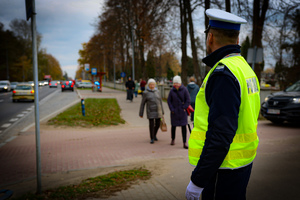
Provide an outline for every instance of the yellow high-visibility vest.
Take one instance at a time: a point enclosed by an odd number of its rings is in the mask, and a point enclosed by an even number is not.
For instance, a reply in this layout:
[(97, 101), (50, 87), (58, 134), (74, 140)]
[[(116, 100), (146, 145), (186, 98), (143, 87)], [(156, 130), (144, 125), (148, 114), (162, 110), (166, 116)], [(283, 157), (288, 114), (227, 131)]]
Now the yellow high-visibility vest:
[(232, 142), (228, 153), (220, 167), (220, 169), (233, 169), (245, 166), (251, 163), (255, 158), (259, 140), (257, 133), (257, 123), (260, 107), (260, 97), (259, 93), (260, 91), (259, 82), (254, 72), (242, 56), (238, 54), (230, 55), (220, 60), (209, 72), (205, 78), (196, 98), (196, 104), (194, 116), (194, 127), (192, 131), (188, 142), (189, 146), (188, 152), (190, 164), (196, 166), (200, 157), (205, 141), (208, 128), (208, 121), (209, 107), (206, 101), (205, 92), (206, 84), (210, 76), (217, 66), (227, 65), (226, 66), (238, 80), (240, 87), (241, 103), (239, 109), (238, 128)]

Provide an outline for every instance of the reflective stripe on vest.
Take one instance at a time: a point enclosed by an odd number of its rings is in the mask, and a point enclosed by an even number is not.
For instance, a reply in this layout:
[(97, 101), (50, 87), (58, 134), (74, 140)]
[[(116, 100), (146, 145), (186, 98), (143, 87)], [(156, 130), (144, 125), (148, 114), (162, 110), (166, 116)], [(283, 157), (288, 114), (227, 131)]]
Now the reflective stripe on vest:
[(242, 56), (234, 56), (226, 57), (219, 61), (209, 72), (205, 78), (196, 98), (196, 104), (194, 116), (194, 127), (189, 139), (189, 160), (190, 164), (196, 166), (200, 157), (205, 141), (208, 128), (208, 121), (209, 107), (206, 102), (205, 91), (207, 81), (212, 73), (218, 65), (226, 65), (227, 67), (237, 79), (240, 85), (241, 103), (239, 109), (238, 128), (232, 142), (228, 153), (220, 167), (226, 169), (233, 169), (248, 165), (250, 163), (254, 160), (259, 140), (256, 132), (257, 128), (257, 121), (260, 109), (259, 84), (257, 77), (251, 68)]

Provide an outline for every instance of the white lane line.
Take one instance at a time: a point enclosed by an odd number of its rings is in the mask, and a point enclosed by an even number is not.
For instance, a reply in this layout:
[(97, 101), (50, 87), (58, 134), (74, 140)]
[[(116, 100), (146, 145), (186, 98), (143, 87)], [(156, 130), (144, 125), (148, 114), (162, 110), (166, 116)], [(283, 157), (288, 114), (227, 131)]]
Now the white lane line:
[(21, 113), (27, 114), (28, 112), (29, 111), (24, 111)]
[(29, 111), (30, 111), (34, 108), (31, 107), (26, 109), (28, 110)]
[(5, 100), (1, 99), (0, 98), (0, 102), (3, 102)]
[(10, 126), (11, 124), (12, 123), (8, 123), (4, 124), (0, 127), (5, 128), (6, 128)]
[(17, 117), (23, 117), (25, 115), (23, 114), (18, 114)]
[(13, 118), (8, 121), (10, 122), (14, 122), (18, 120), (20, 118)]

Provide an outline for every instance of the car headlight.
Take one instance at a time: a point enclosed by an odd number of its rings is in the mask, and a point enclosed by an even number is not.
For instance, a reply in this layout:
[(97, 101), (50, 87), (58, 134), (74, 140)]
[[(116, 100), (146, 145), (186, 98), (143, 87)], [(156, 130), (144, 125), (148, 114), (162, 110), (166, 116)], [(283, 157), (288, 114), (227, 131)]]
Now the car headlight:
[(300, 98), (293, 98), (293, 101), (291, 102), (296, 103), (300, 103)]
[(265, 96), (264, 102), (267, 102), (268, 101), (270, 97), (268, 95), (266, 98)]
[(4, 86), (4, 89), (7, 89), (7, 86)]

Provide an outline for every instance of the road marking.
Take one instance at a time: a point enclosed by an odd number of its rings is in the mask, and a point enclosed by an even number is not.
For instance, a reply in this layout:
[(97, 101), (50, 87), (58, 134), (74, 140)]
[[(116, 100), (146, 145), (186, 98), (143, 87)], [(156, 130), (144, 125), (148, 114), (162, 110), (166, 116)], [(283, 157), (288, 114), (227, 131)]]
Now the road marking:
[(29, 112), (27, 111), (23, 111), (24, 112), (21, 112), (25, 114)]
[(20, 118), (13, 118), (8, 121), (10, 122), (14, 122), (18, 120)]
[(17, 117), (23, 117), (25, 115), (23, 114), (18, 114)]
[(5, 100), (1, 99), (0, 98), (0, 102), (3, 102)]
[(34, 108), (31, 107), (26, 110), (30, 111)]
[(5, 128), (6, 128), (10, 126), (11, 124), (12, 123), (8, 123), (4, 124), (0, 127)]

